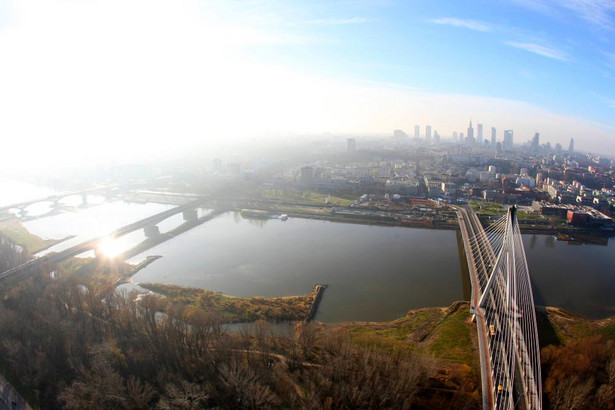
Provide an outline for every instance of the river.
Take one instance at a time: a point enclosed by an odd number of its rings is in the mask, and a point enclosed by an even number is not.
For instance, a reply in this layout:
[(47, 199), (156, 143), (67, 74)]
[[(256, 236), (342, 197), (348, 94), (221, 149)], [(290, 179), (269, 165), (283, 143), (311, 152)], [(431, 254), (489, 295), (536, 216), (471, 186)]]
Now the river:
[[(327, 322), (354, 320), (389, 320), (402, 316), (410, 309), (432, 306), (448, 306), (451, 302), (469, 298), (467, 283), (460, 268), (456, 231), (360, 225), (294, 218), (285, 221), (244, 219), (238, 213), (228, 212), (132, 258), (130, 263), (137, 263), (149, 255), (163, 255), (159, 259), (135, 275), (134, 282), (161, 282), (205, 288), (235, 296), (282, 296), (308, 293), (315, 282), (329, 284), (315, 319)], [(597, 318), (615, 314), (615, 251), (615, 242), (612, 238), (606, 245), (576, 245), (556, 241), (551, 235), (524, 235), (523, 239), (538, 304), (556, 306), (591, 317)], [(167, 204), (135, 204), (116, 201), (30, 221), (25, 224), (30, 231), (45, 238), (60, 238), (70, 235), (78, 235), (75, 239), (62, 243), (51, 249), (56, 251), (88, 238), (102, 235), (118, 227), (169, 208)], [(137, 231), (120, 240), (117, 249), (125, 250), (145, 239), (142, 231)], [(181, 214), (159, 224), (162, 232), (167, 231), (182, 223)]]

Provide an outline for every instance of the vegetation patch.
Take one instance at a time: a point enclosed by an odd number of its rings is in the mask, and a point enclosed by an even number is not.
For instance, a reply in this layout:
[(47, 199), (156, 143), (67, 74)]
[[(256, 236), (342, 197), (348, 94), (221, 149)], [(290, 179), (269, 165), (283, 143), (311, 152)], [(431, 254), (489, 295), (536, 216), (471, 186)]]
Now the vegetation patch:
[(268, 199), (275, 199), (289, 201), (294, 201), (311, 202), (321, 204), (328, 203), (341, 206), (347, 206), (351, 204), (355, 201), (356, 197), (345, 197), (321, 193), (312, 191), (294, 192), (283, 190), (270, 189), (272, 190), (262, 190), (262, 197)]
[(19, 221), (14, 220), (0, 221), (0, 232), (10, 240), (16, 244), (26, 248), (28, 252), (33, 253), (46, 248), (56, 243), (58, 241), (54, 239), (43, 239), (40, 237), (29, 232)]
[(472, 343), (471, 332), (476, 332), (476, 329), (468, 323), (470, 315), (469, 310), (460, 308), (445, 317), (442, 322), (438, 324), (437, 328), (430, 338), (429, 345), (429, 350), (437, 357), (448, 361), (468, 364), (472, 364), (475, 358), (475, 354)]
[(166, 284), (144, 283), (139, 286), (166, 297), (163, 303), (191, 305), (210, 312), (218, 314), (227, 323), (252, 322), (259, 320), (278, 321), (287, 320), (298, 321), (303, 320), (307, 317), (313, 298), (312, 294), (300, 296), (280, 297), (269, 298), (261, 297), (244, 298), (227, 296), (217, 292), (195, 288), (188, 288)]
[(498, 203), (486, 202), (471, 202), (470, 204), (473, 210), (477, 213), (483, 214), (484, 215), (488, 215), (501, 216), (505, 214), (507, 210), (507, 206)]

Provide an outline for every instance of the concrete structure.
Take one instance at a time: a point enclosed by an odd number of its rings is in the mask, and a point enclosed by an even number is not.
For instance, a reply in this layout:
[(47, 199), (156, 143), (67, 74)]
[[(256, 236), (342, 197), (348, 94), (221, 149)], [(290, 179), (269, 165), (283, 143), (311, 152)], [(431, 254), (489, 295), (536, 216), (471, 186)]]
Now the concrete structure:
[(414, 128), (414, 138), (420, 138), (420, 125), (415, 125)]
[(430, 125), (427, 125), (425, 128), (425, 140), (428, 144), (431, 140), (432, 132), (432, 129)]
[(569, 153), (573, 153), (574, 151), (574, 138), (570, 138), (569, 146), (568, 151)]
[(497, 128), (493, 127), (491, 129), (491, 145), (494, 146), (496, 145), (496, 129)]
[(434, 131), (434, 144), (439, 144), (440, 142), (440, 136), (438, 132), (439, 131)]
[(513, 147), (513, 130), (505, 130), (504, 133), (504, 139), (502, 148), (505, 150), (511, 150)]
[(478, 144), (482, 144), (483, 142), (483, 124), (479, 124), (481, 123), (477, 124), (477, 142)]
[(474, 137), (474, 130), (472, 125), (472, 121), (470, 119), (469, 125), (467, 129), (467, 133), (466, 142), (470, 144), (474, 143), (475, 142)]
[[(157, 224), (174, 215), (195, 209), (201, 206), (210, 197), (200, 197), (200, 198), (185, 204), (176, 207), (119, 228), (111, 232), (104, 236), (90, 239), (64, 250), (58, 252), (50, 253), (3, 272), (0, 275), (0, 280), (38, 269), (42, 266), (61, 262), (69, 258), (91, 250), (96, 250), (100, 243), (110, 238), (118, 238), (140, 229), (144, 229), (145, 237), (152, 238), (160, 235)], [(210, 219), (216, 215), (220, 215), (221, 211), (216, 211), (199, 220), (202, 221)]]
[(534, 153), (538, 152), (540, 146), (539, 139), (539, 135), (540, 135), (537, 131), (533, 136), (531, 144), (531, 149)]
[(455, 195), (457, 192), (457, 186), (455, 183), (449, 182), (443, 182), (441, 186), (441, 189), (444, 194), (451, 195)]

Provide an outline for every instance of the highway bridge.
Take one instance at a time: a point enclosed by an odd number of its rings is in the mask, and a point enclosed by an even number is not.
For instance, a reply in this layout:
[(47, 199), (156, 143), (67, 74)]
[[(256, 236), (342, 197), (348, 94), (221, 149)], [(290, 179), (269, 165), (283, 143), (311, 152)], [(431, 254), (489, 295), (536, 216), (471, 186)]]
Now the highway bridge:
[(477, 325), (484, 409), (542, 409), (542, 393), (539, 344), (535, 310), (530, 278), (515, 207), (510, 207), (509, 212), (485, 229), (472, 209), (468, 207), (457, 207), (457, 213), (472, 285), (471, 309)]
[(10, 277), (38, 268), (44, 264), (54, 264), (87, 251), (95, 249), (104, 240), (108, 238), (117, 238), (123, 236), (140, 229), (144, 229), (146, 237), (154, 236), (159, 233), (157, 224), (170, 217), (177, 214), (182, 213), (185, 221), (197, 221), (197, 214), (196, 209), (211, 198), (208, 197), (201, 197), (190, 202), (159, 213), (119, 228), (111, 232), (104, 236), (87, 240), (74, 246), (56, 253), (50, 253), (39, 258), (33, 259), (21, 265), (0, 273), (0, 281), (6, 278)]

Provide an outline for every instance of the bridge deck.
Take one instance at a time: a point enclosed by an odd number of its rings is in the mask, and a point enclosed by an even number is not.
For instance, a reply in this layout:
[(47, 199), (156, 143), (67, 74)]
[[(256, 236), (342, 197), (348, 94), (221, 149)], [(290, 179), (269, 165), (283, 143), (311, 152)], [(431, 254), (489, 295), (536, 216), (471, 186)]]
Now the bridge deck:
[(456, 207), (472, 284), (471, 309), (476, 318), (479, 346), (483, 395), (483, 408), (488, 409), (511, 409), (517, 407), (531, 409), (541, 409), (541, 383), (538, 338), (532, 291), (524, 250), (514, 208), (505, 216), (495, 222), (485, 230), (474, 212), (468, 208)]
[(82, 253), (96, 248), (100, 242), (110, 237), (115, 238), (123, 236), (137, 230), (145, 228), (147, 226), (155, 225), (168, 218), (179, 213), (196, 208), (209, 199), (208, 197), (201, 197), (201, 198), (165, 211), (159, 213), (119, 228), (104, 236), (87, 240), (69, 248), (56, 253), (50, 253), (39, 258), (33, 259), (21, 265), (0, 273), (0, 280), (40, 266), (43, 263), (57, 263)]

